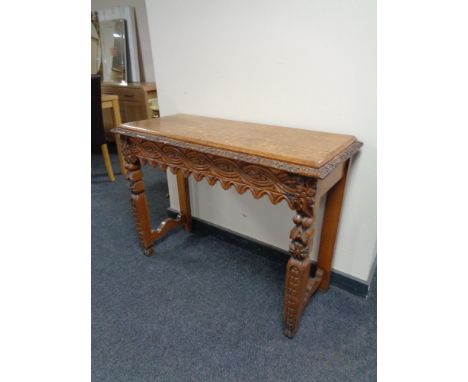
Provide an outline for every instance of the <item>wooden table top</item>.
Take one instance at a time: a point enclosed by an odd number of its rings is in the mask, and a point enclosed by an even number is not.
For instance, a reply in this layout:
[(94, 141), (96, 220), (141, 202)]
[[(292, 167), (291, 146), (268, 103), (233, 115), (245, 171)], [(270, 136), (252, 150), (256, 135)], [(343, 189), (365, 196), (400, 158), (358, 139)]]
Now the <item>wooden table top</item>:
[(134, 122), (124, 123), (119, 129), (121, 134), (125, 134), (125, 131), (137, 132), (141, 136), (159, 136), (210, 147), (218, 148), (240, 153), (245, 153), (273, 160), (277, 160), (318, 169), (334, 158), (353, 144), (357, 142), (355, 136), (320, 132), (308, 130), (242, 122), (182, 114), (177, 114), (160, 118)]

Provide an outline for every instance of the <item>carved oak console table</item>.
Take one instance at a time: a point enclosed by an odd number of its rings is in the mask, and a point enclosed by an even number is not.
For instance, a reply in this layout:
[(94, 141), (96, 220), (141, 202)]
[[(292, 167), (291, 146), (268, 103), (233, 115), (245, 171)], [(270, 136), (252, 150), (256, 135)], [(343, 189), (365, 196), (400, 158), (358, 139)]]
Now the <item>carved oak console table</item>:
[[(331, 266), (348, 169), (352, 157), (363, 145), (352, 136), (326, 133), (179, 114), (161, 118), (123, 124), (113, 130), (121, 144), (125, 160), (132, 203), (139, 239), (147, 256), (153, 255), (153, 242), (174, 227), (182, 227), (187, 231), (191, 231), (191, 213), (187, 177), (192, 174), (198, 182), (204, 178), (213, 186), (218, 180), (223, 188), (227, 189), (233, 186), (241, 195), (249, 189), (256, 199), (266, 195), (274, 205), (284, 200), (294, 212), (293, 227), (290, 233), (289, 261), (286, 270), (284, 309), (285, 333), (289, 338), (295, 335), (303, 311), (313, 293), (318, 289), (325, 291), (329, 285)], [(151, 225), (140, 165), (145, 163), (171, 170), (177, 177), (180, 206), (180, 213), (176, 219), (166, 219), (155, 230)], [(314, 223), (318, 202), (323, 195), (327, 196), (316, 271), (314, 277), (310, 276), (311, 261), (310, 254), (314, 232)]]

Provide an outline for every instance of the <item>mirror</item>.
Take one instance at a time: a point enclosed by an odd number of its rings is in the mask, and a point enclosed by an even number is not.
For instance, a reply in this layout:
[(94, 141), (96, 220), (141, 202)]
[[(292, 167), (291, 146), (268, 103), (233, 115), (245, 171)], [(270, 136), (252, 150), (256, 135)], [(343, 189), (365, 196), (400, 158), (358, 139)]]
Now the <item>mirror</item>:
[(96, 12), (91, 12), (91, 74), (98, 74), (100, 70), (101, 64), (101, 49), (99, 33), (99, 26), (97, 14)]
[(103, 21), (99, 23), (101, 48), (103, 82), (117, 83), (125, 85), (127, 84), (127, 59), (125, 19), (116, 19), (118, 20)]
[(101, 51), (100, 40), (98, 32), (94, 23), (91, 23), (91, 74), (96, 74), (99, 72), (101, 63)]

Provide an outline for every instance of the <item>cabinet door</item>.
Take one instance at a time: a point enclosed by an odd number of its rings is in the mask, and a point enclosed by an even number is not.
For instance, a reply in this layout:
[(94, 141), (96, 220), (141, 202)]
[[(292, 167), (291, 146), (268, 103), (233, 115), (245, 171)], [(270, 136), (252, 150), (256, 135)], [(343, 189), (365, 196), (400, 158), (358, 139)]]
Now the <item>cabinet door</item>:
[(124, 118), (123, 122), (130, 122), (135, 121), (144, 120), (148, 119), (147, 112), (147, 106), (143, 103), (139, 102), (135, 102), (121, 101), (122, 115)]

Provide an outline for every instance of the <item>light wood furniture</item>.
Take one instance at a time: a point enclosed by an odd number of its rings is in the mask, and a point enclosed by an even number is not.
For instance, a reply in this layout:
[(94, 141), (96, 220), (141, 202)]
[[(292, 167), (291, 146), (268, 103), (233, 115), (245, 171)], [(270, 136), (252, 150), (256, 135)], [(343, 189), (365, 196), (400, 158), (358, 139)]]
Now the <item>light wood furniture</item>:
[(158, 118), (160, 117), (159, 106), (157, 98), (152, 98), (154, 99), (150, 99), (149, 104), (150, 109), (152, 113), (152, 118)]
[[(147, 257), (153, 255), (153, 242), (174, 227), (182, 227), (187, 231), (191, 231), (191, 213), (187, 177), (192, 174), (198, 182), (204, 178), (213, 186), (218, 180), (224, 189), (233, 187), (241, 194), (249, 190), (256, 199), (266, 195), (273, 204), (285, 201), (294, 212), (289, 251), (291, 256), (286, 269), (284, 311), (285, 335), (291, 338), (296, 334), (302, 313), (310, 298), (318, 288), (324, 292), (329, 286), (332, 258), (335, 245), (346, 180), (350, 162), (362, 145), (354, 136), (327, 133), (187, 115), (175, 115), (162, 118), (124, 124), (113, 130), (119, 136), (128, 171), (129, 186), (138, 235)], [(180, 206), (180, 213), (176, 219), (166, 219), (154, 230), (151, 225), (140, 165), (145, 163), (165, 169), (169, 168), (177, 177)], [(310, 254), (314, 232), (314, 223), (320, 198), (328, 193), (316, 271), (314, 275), (310, 276), (311, 263)]]
[[(130, 83), (126, 86), (117, 84), (108, 84), (102, 83), (102, 94), (113, 94), (118, 96), (122, 122), (127, 122), (144, 120), (152, 118), (152, 112), (148, 100), (153, 98), (157, 98), (156, 83)], [(108, 128), (108, 116), (105, 115), (105, 128)]]
[(109, 153), (108, 148), (106, 143), (100, 145), (104, 161), (109, 180), (113, 182), (115, 181), (115, 178), (111, 162)]
[[(103, 113), (107, 110), (111, 110), (112, 114), (113, 126), (114, 127), (121, 125), (122, 123), (119, 104), (119, 97), (116, 95), (106, 94), (102, 94), (101, 99), (101, 106)], [(120, 140), (116, 139), (116, 143), (120, 167), (122, 175), (126, 175), (127, 171), (126, 171), (124, 159), (121, 151), (120, 144)], [(108, 157), (107, 144), (106, 146), (107, 155)], [(112, 170), (110, 163), (110, 158), (109, 163), (111, 170)], [(107, 167), (107, 160), (106, 162), (106, 169)]]

